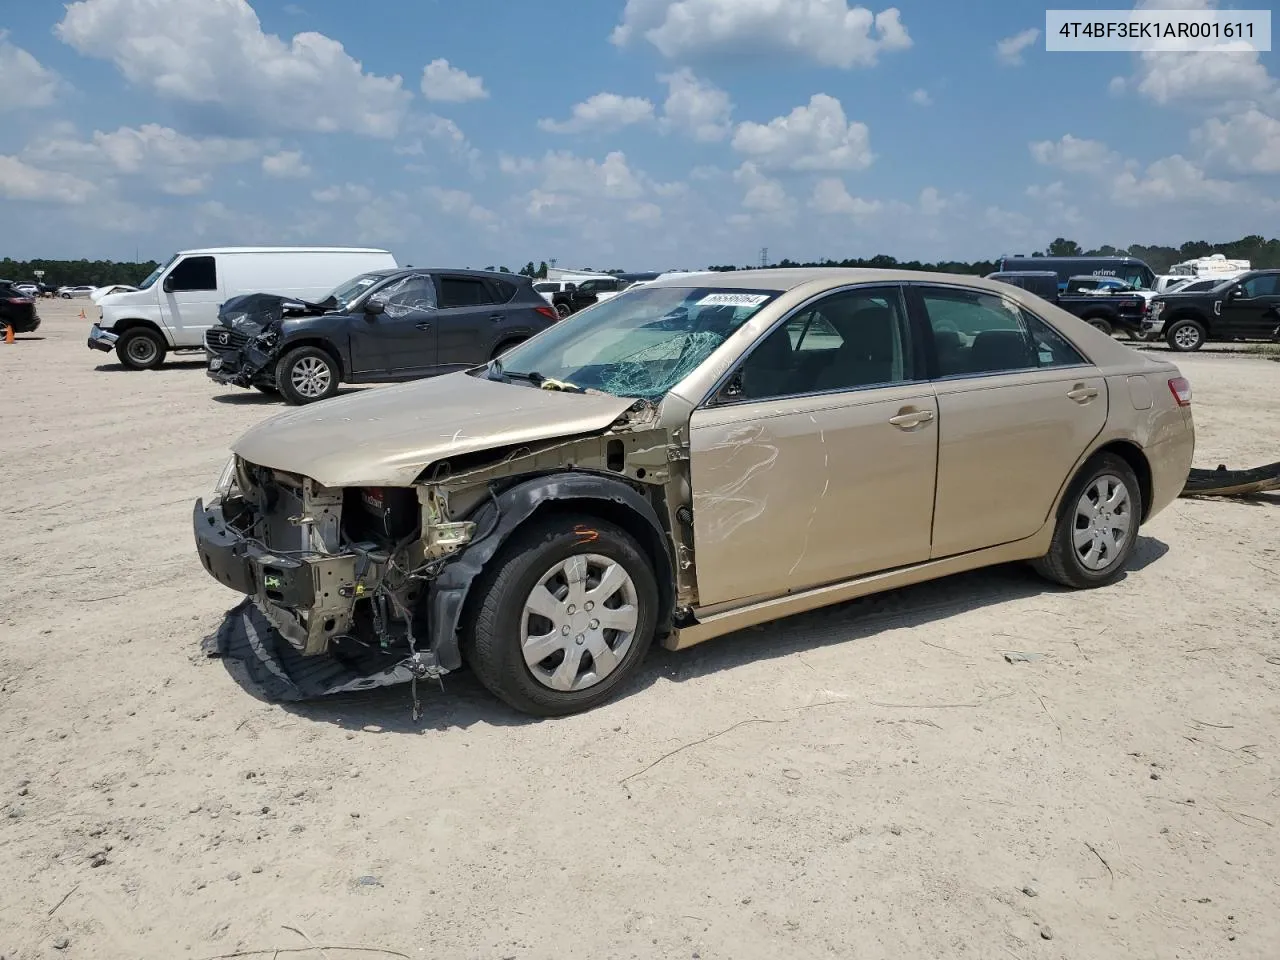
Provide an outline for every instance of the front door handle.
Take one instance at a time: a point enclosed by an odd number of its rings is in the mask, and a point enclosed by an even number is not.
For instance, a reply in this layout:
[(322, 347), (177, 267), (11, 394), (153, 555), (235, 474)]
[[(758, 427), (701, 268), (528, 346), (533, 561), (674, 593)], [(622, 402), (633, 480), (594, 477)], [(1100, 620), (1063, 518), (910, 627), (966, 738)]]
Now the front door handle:
[(490, 315), (489, 320), (492, 322), (500, 322), (504, 319), (504, 315), (500, 313)]
[(897, 415), (889, 419), (889, 423), (903, 430), (911, 430), (933, 420), (935, 414), (930, 410), (923, 410), (913, 411), (904, 409)]
[(1068, 392), (1067, 396), (1074, 401), (1081, 404), (1086, 403), (1098, 396), (1099, 390), (1096, 388), (1083, 385), (1078, 385)]
[(416, 329), (425, 331), (432, 328), (432, 323), (427, 321), (423, 321), (415, 324)]

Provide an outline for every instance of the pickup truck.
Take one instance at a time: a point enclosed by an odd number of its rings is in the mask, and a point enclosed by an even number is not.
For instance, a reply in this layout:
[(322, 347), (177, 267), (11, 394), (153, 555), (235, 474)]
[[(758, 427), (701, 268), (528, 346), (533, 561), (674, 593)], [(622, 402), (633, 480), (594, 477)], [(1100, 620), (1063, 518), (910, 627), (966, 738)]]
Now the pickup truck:
[(598, 302), (603, 302), (616, 296), (634, 283), (654, 279), (660, 274), (654, 273), (634, 273), (607, 277), (587, 279), (578, 283), (575, 289), (553, 294), (552, 302), (561, 318), (566, 317)]
[(1147, 305), (1145, 298), (1136, 292), (1118, 291), (1103, 293), (1059, 293), (1059, 274), (1051, 271), (1007, 271), (988, 274), (986, 279), (996, 280), (1020, 287), (1079, 317), (1106, 334), (1122, 332), (1135, 339), (1147, 339), (1142, 328)]
[(1172, 350), (1182, 352), (1199, 350), (1209, 340), (1280, 340), (1280, 269), (1252, 271), (1220, 283), (1207, 290), (1161, 294), (1151, 299), (1143, 326), (1147, 339), (1163, 337)]

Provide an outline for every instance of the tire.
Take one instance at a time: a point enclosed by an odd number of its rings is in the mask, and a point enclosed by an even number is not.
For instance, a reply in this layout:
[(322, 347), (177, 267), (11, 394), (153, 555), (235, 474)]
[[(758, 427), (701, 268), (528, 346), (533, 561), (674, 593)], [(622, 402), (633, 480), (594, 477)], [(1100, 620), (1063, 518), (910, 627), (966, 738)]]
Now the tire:
[(502, 342), (494, 351), (490, 360), (495, 360), (514, 347), (524, 342), (523, 337)]
[[(652, 644), (660, 598), (652, 565), (634, 539), (619, 527), (589, 515), (560, 514), (520, 529), (485, 569), (473, 589), (470, 622), (464, 636), (467, 663), (486, 688), (514, 709), (537, 716), (562, 716), (590, 709), (604, 702), (633, 675)], [(580, 604), (571, 604), (574, 594), (564, 573), (568, 564), (586, 573), (585, 585), (595, 582), (596, 586), (577, 593)], [(617, 617), (622, 629), (603, 627), (598, 613), (614, 601), (626, 612)], [(526, 633), (537, 640), (541, 635), (546, 656), (532, 665), (526, 662)], [(593, 596), (606, 570), (618, 586), (612, 594)], [(607, 650), (612, 661), (602, 678), (596, 658)], [(528, 609), (540, 589), (546, 616)], [(567, 656), (574, 657), (572, 676), (564, 670)]]
[(1190, 319), (1183, 319), (1173, 322), (1165, 331), (1165, 339), (1171, 349), (1178, 352), (1186, 352), (1198, 350), (1203, 346), (1207, 338), (1207, 332), (1203, 324), (1196, 320)]
[(167, 345), (162, 335), (156, 331), (145, 327), (134, 327), (121, 334), (115, 346), (117, 356), (123, 366), (132, 370), (156, 370), (163, 364), (167, 351)]
[(64, 299), (72, 299), (71, 295), (66, 293), (64, 293), (59, 296)]
[[(1071, 483), (1063, 500), (1049, 552), (1032, 565), (1045, 578), (1068, 587), (1084, 589), (1108, 585), (1121, 578), (1136, 543), (1143, 508), (1141, 489), (1133, 470), (1126, 461), (1114, 454), (1103, 453), (1090, 460)], [(1115, 524), (1123, 518), (1123, 541), (1115, 544)], [(1095, 502), (1101, 496), (1105, 512), (1098, 514)], [(1105, 508), (1106, 503), (1114, 504), (1109, 512)]]
[(571, 315), (572, 311), (568, 304), (562, 302), (555, 304), (555, 309), (558, 315), (562, 319), (564, 319)]
[(336, 394), (340, 384), (340, 371), (337, 363), (328, 352), (318, 347), (304, 346), (288, 352), (277, 364), (277, 388), (288, 404), (303, 405), (330, 398)]
[(1101, 332), (1109, 336), (1113, 334), (1113, 328), (1109, 321), (1100, 317), (1093, 317), (1089, 318), (1085, 318), (1087, 323), (1097, 329)]

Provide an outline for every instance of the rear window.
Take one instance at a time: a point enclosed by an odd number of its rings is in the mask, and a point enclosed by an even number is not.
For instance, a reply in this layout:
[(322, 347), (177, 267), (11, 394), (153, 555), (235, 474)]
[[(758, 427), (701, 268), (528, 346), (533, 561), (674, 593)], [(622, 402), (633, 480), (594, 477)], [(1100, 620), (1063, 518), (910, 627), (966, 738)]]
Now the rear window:
[(519, 287), (514, 282), (502, 279), (491, 279), (490, 283), (493, 288), (498, 303), (508, 303), (513, 299)]
[(482, 279), (470, 277), (456, 277), (444, 276), (439, 279), (439, 307), (446, 308), (466, 307), (495, 303), (494, 297), (486, 284)]

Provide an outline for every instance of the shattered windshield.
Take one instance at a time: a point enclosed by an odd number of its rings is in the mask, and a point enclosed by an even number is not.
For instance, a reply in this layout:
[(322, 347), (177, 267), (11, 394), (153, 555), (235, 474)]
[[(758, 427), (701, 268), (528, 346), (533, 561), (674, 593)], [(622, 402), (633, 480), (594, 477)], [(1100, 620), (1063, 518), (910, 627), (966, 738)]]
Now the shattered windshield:
[(385, 279), (388, 275), (384, 273), (370, 273), (357, 276), (341, 284), (332, 291), (320, 302), (325, 303), (331, 298), (339, 309), (344, 308), (374, 285)]
[(583, 389), (594, 389), (616, 395), (658, 400), (694, 370), (733, 333), (778, 295), (778, 291), (677, 287), (645, 287), (593, 306), (559, 322), (546, 332), (504, 354), (500, 361), (490, 365), (489, 375), (495, 378), (524, 379), (537, 383), (549, 381)]
[(148, 290), (178, 257), (178, 254), (174, 254), (170, 259), (157, 268), (142, 281), (137, 290)]

